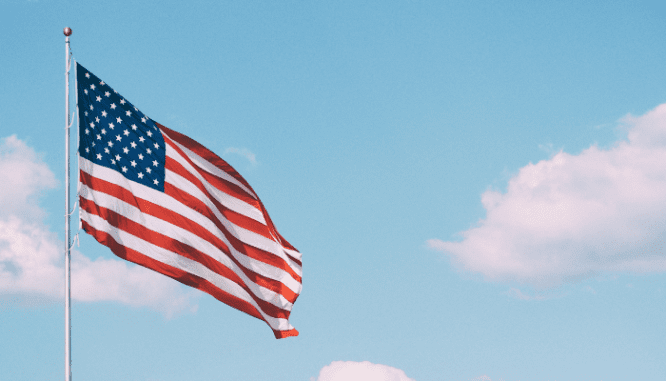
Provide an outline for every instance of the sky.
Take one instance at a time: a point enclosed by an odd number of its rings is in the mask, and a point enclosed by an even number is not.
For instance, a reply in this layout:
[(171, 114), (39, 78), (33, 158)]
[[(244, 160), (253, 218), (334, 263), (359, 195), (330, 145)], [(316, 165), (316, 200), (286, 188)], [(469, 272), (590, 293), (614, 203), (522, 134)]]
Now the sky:
[(114, 1), (2, 0), (0, 8), (0, 378), (14, 381), (64, 378), (65, 50), (63, 27), (72, 27), (72, 56), (154, 120), (205, 145), (237, 169), (260, 196), (281, 234), (303, 254), (303, 290), (289, 318), (301, 335), (277, 341), (265, 323), (222, 304), (214, 298), (114, 256), (109, 249), (81, 231), (72, 255), (72, 380), (173, 381), (177, 380), (374, 381), (653, 380), (666, 378), (666, 92), (666, 6), (652, 1), (479, 1)]

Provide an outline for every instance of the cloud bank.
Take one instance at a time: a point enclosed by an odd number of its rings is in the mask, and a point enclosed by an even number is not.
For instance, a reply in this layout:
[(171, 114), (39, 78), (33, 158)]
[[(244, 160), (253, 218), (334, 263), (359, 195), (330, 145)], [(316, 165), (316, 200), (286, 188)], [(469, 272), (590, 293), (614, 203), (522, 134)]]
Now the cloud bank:
[(611, 148), (606, 150), (593, 146), (576, 155), (559, 152), (549, 159), (525, 166), (509, 181), (506, 193), (488, 190), (480, 197), (487, 214), (477, 225), (461, 233), (462, 241), (427, 240), (428, 246), (447, 254), (460, 270), (482, 274), (487, 281), (515, 281), (541, 288), (555, 287), (565, 282), (574, 282), (600, 274), (612, 272), (648, 273), (666, 271), (666, 252), (664, 248), (666, 240), (666, 103), (640, 117), (628, 116), (620, 120), (628, 130), (627, 140), (618, 142)]
[[(0, 140), (0, 178), (6, 186), (0, 187), (0, 296), (17, 296), (26, 300), (52, 301), (64, 298), (64, 243), (42, 223), (46, 212), (38, 206), (38, 197), (43, 191), (54, 188), (57, 184), (54, 174), (34, 151), (14, 135)], [(111, 301), (137, 306), (146, 306), (164, 313), (168, 316), (187, 310), (193, 311), (197, 308), (193, 300), (197, 297), (194, 291), (185, 291), (174, 281), (144, 268), (120, 260), (99, 258), (93, 261), (74, 249), (71, 262), (72, 300), (80, 302)]]
[(367, 361), (362, 362), (344, 361), (334, 361), (329, 365), (325, 366), (321, 369), (318, 378), (311, 378), (311, 381), (416, 381), (407, 377), (404, 371), (385, 365), (371, 363)]

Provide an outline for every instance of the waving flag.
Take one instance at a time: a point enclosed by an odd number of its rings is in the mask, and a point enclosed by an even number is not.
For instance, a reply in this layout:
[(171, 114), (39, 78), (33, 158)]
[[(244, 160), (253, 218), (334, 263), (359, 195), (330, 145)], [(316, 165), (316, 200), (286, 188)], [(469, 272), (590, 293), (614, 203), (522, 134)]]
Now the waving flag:
[(301, 291), (301, 254), (278, 233), (262, 203), (248, 183), (226, 162), (197, 142), (150, 119), (101, 80), (77, 63), (77, 90), (79, 118), (79, 175), (80, 213), (83, 229), (99, 242), (109, 247), (115, 255), (173, 278), (182, 283), (198, 289), (235, 308), (266, 322), (278, 338), (299, 335), (288, 320), (293, 305)]

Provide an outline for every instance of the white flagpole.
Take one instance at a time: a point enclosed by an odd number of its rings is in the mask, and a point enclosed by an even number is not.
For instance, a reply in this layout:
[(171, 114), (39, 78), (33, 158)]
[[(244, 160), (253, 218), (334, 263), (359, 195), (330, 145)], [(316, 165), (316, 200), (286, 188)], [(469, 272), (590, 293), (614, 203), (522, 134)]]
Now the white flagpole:
[(70, 207), (69, 203), (70, 193), (70, 151), (69, 146), (71, 121), (70, 123), (69, 100), (69, 75), (71, 63), (70, 37), (72, 30), (67, 26), (64, 31), (66, 46), (66, 142), (66, 181), (65, 185), (66, 191), (66, 223), (65, 227), (66, 233), (65, 272), (65, 381), (71, 381), (71, 329), (70, 276), (70, 251), (71, 247), (70, 238)]

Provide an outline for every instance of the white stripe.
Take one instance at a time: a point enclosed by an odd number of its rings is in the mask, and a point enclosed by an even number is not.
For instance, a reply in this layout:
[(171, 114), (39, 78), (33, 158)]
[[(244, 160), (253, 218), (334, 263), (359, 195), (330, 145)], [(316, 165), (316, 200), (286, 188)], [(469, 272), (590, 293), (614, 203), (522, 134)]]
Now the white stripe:
[[(97, 192), (82, 184), (81, 197), (90, 200), (100, 206), (111, 210), (135, 222), (145, 226), (158, 233), (168, 236), (195, 248), (219, 262), (236, 273), (252, 289), (253, 293), (262, 299), (268, 301), (285, 310), (290, 310), (292, 306), (290, 302), (275, 292), (253, 283), (234, 262), (229, 259), (227, 255), (214, 245), (190, 232), (151, 215), (145, 214), (135, 207), (102, 192)], [(296, 293), (300, 292), (301, 284), (294, 280), (281, 270), (257, 260), (263, 271), (256, 271), (259, 269), (250, 269), (259, 274), (268, 273), (272, 275), (266, 277), (279, 281)], [(279, 279), (281, 274), (283, 279)]]
[(165, 177), (165, 182), (173, 185), (180, 190), (187, 193), (200, 201), (207, 206), (228, 231), (235, 237), (246, 244), (273, 254), (281, 258), (290, 265), (295, 272), (300, 275), (302, 270), (287, 256), (282, 245), (257, 233), (236, 225), (227, 220), (204, 193), (197, 187), (188, 180), (176, 173), (166, 170)]
[(194, 163), (199, 167), (204, 170), (218, 177), (222, 178), (227, 181), (231, 182), (245, 190), (248, 194), (256, 199), (259, 199), (254, 193), (243, 184), (235, 178), (200, 156), (178, 142), (174, 139), (169, 136), (165, 131), (161, 131), (163, 135), (167, 136), (170, 140), (180, 148), (190, 159)]
[[(194, 167), (179, 153), (167, 143), (165, 150), (167, 156), (181, 164), (187, 171), (201, 181), (205, 188), (209, 192), (221, 203), (228, 208), (236, 212), (252, 218), (266, 226), (267, 224), (261, 210), (221, 191), (202, 177)], [(202, 158), (175, 140), (171, 139), (188, 157), (193, 163), (212, 174), (219, 176), (223, 174), (229, 177), (237, 185), (242, 186), (242, 184), (232, 177), (211, 163)], [(271, 242), (278, 243), (275, 251), (264, 246), (254, 246), (273, 253), (284, 259), (299, 276), (302, 276), (302, 270), (301, 266), (286, 255), (280, 255), (284, 251), (288, 251), (292, 257), (296, 258), (300, 261), (302, 257), (300, 252), (283, 247), (275, 236)], [(208, 198), (193, 184), (191, 185), (197, 190), (187, 191), (192, 195), (198, 194), (203, 196), (197, 198), (207, 203)], [(242, 188), (247, 191), (258, 200), (258, 196), (245, 187)], [(251, 208), (256, 214), (249, 211), (244, 212), (245, 208)], [(231, 198), (228, 204), (222, 200)], [(168, 179), (166, 181), (174, 185), (176, 184)], [(171, 173), (177, 175), (167, 170), (167, 174)], [(175, 182), (181, 180), (171, 179)], [(260, 235), (261, 239), (266, 239), (266, 238)], [(167, 133), (162, 133), (170, 138)], [(250, 232), (252, 235), (257, 233)]]
[(299, 260), (299, 262), (302, 258), (302, 254), (299, 252), (295, 250), (290, 249), (286, 247), (284, 247), (285, 252), (286, 252), (291, 256)]
[[(211, 184), (206, 180), (203, 177), (192, 165), (168, 144), (166, 147), (166, 156), (182, 165), (187, 171), (201, 181), (208, 192), (223, 205), (229, 209), (253, 219), (265, 225), (267, 224), (261, 210), (252, 205), (251, 205), (240, 199), (234, 197), (220, 190)], [(166, 181), (175, 185), (175, 184), (167, 179)]]
[(200, 277), (207, 280), (220, 289), (247, 302), (252, 305), (259, 311), (263, 318), (273, 329), (281, 331), (287, 331), (293, 328), (286, 319), (276, 318), (266, 315), (245, 290), (235, 283), (223, 277), (207, 268), (199, 263), (154, 245), (135, 236), (127, 232), (118, 229), (112, 226), (105, 220), (97, 216), (81, 210), (82, 219), (87, 222), (95, 229), (108, 233), (114, 240), (120, 244), (155, 260)]
[[(233, 247), (226, 237), (211, 220), (164, 193), (128, 180), (118, 172), (105, 167), (97, 165), (90, 161), (84, 158), (80, 158), (81, 162), (81, 169), (92, 176), (94, 168), (94, 177), (104, 180), (122, 187), (126, 189), (138, 198), (166, 207), (175, 213), (179, 214), (196, 223), (224, 242), (229, 248), (235, 259), (243, 266), (259, 274), (282, 282), (286, 284), (301, 284), (288, 273), (283, 270), (270, 265), (248, 256), (240, 252)], [(232, 224), (222, 217), (222, 221), (233, 227), (231, 231), (239, 228)], [(301, 269), (299, 268), (293, 270), (299, 275), (301, 275)]]
[[(248, 285), (254, 294), (284, 310), (291, 310), (292, 304), (280, 294), (256, 284), (248, 278), (238, 266), (219, 248), (211, 243), (188, 231), (159, 218), (144, 213), (134, 206), (105, 193), (96, 191), (82, 184), (80, 196), (100, 206), (113, 211), (151, 230), (177, 240), (190, 246), (205, 254), (234, 272)], [(302, 285), (282, 270), (258, 261), (254, 261), (252, 271), (264, 275), (268, 278), (279, 281), (297, 294), (300, 293)]]

